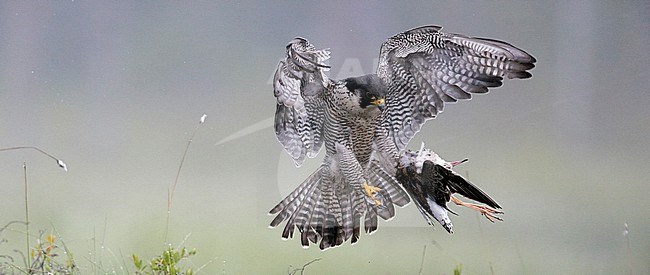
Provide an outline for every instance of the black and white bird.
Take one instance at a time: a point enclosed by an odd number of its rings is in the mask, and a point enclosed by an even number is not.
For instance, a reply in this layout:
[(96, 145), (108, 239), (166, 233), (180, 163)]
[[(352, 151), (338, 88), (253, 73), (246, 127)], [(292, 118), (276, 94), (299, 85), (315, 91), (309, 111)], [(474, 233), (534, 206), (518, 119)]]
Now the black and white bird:
[[(453, 225), (447, 212), (455, 213), (448, 208), (446, 204), (451, 201), (458, 205), (468, 207), (478, 211), (491, 221), (502, 219), (495, 215), (504, 213), (498, 210), (502, 207), (479, 188), (454, 171), (454, 167), (467, 161), (467, 159), (449, 162), (443, 159), (439, 155), (427, 148), (426, 149), (423, 142), (419, 150), (414, 152), (407, 149), (399, 160), (395, 177), (412, 197), (417, 207), (427, 222), (432, 226), (436, 220), (448, 233), (453, 234)], [(453, 196), (459, 194), (465, 197), (481, 203), (485, 205), (464, 202)]]
[(282, 238), (291, 238), (296, 227), (300, 233), (302, 246), (307, 247), (311, 243), (320, 243), (321, 250), (337, 246), (350, 239), (353, 244), (360, 238), (361, 221), (366, 234), (377, 230), (378, 216), (387, 221), (396, 215), (394, 206), (405, 206), (411, 200), (395, 177), (400, 157), (409, 142), (426, 121), (442, 112), (445, 104), (468, 99), (474, 94), (487, 93), (489, 88), (501, 86), (503, 78), (528, 78), (536, 60), (524, 51), (502, 41), (441, 32), (441, 26), (424, 26), (398, 34), (388, 39), (381, 46), (377, 73), (340, 80), (329, 79), (325, 73), (330, 67), (325, 63), (330, 57), (329, 49), (317, 49), (304, 38), (295, 38), (286, 46), (286, 57), (278, 63), (273, 85), (277, 104), (275, 116), (275, 132), (278, 140), (299, 167), (307, 157), (316, 157), (324, 143), (326, 154), (321, 166), (269, 212), (276, 216), (269, 226), (275, 227), (285, 221)]

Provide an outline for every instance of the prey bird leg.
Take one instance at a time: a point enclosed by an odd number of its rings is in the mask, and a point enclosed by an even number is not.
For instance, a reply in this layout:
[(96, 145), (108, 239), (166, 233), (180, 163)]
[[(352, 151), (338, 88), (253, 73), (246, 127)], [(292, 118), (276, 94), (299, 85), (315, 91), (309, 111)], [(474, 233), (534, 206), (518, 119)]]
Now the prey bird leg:
[(450, 196), (452, 203), (453, 201), (456, 205), (463, 206), (464, 206), (477, 211), (487, 218), (490, 222), (495, 222), (495, 220), (502, 221), (504, 221), (499, 217), (495, 215), (499, 214), (503, 214), (503, 212), (492, 208), (488, 206), (471, 203), (468, 203), (464, 202), (452, 195)]

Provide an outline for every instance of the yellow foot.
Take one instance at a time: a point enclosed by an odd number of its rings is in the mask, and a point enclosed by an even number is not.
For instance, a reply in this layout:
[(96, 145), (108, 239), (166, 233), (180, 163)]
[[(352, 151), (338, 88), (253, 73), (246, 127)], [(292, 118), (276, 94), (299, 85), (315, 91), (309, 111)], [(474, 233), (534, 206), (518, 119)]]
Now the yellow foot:
[(467, 203), (460, 200), (461, 199), (455, 198), (452, 194), (451, 198), (451, 202), (452, 201), (457, 205), (464, 206), (477, 211), (487, 218), (490, 222), (495, 222), (495, 220), (501, 221), (503, 220), (499, 217), (495, 215), (497, 214), (503, 214), (503, 212), (499, 211), (488, 206), (480, 205), (471, 203)]
[(381, 190), (381, 188), (374, 186), (369, 185), (367, 182), (364, 182), (363, 185), (364, 190), (367, 196), (371, 198), (372, 198), (375, 203), (375, 205), (379, 206), (383, 203), (376, 198), (375, 194)]

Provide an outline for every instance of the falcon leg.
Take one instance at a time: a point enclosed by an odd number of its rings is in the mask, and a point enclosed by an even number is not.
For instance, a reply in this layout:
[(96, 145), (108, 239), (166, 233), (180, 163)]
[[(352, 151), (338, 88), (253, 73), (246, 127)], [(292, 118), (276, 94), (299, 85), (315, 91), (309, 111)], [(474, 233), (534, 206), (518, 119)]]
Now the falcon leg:
[(452, 195), (451, 197), (451, 201), (460, 206), (464, 206), (477, 211), (481, 213), (481, 215), (485, 216), (490, 222), (495, 222), (495, 220), (502, 221), (502, 218), (501, 218), (495, 215), (498, 214), (503, 214), (503, 212), (497, 210), (487, 206), (464, 202)]
[(366, 195), (372, 199), (374, 201), (375, 205), (379, 206), (381, 205), (381, 201), (376, 198), (375, 194), (381, 190), (381, 188), (374, 186), (370, 185), (366, 182), (364, 182), (363, 185), (364, 190)]

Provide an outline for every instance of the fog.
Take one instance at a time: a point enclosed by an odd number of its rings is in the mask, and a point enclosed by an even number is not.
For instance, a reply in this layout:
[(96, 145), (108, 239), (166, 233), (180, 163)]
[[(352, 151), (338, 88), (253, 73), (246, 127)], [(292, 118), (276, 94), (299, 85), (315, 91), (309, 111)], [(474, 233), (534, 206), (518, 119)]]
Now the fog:
[[(170, 216), (168, 242), (198, 249), (188, 264), (204, 274), (277, 274), (319, 258), (305, 269), (307, 274), (415, 274), (450, 274), (460, 263), (465, 274), (561, 274), (650, 274), (650, 107), (649, 83), (650, 3), (643, 1), (536, 1), (362, 2), (170, 1), (9, 1), (0, 3), (0, 147), (35, 146), (66, 162), (69, 171), (62, 171), (53, 160), (34, 150), (0, 151), (0, 227), (12, 221), (25, 221), (24, 163), (27, 170), (31, 242), (35, 244), (40, 228), (56, 233), (74, 253), (81, 273), (133, 273), (129, 256), (134, 253), (147, 260), (161, 253), (165, 246), (168, 188), (174, 183), (186, 145), (196, 129), (177, 182)], [(270, 80), (287, 42), (296, 36), (305, 37), (318, 47), (332, 49), (330, 77), (340, 78), (373, 72), (381, 43), (393, 34), (422, 25), (442, 25), (444, 31), (505, 40), (529, 52), (538, 60), (531, 79), (505, 81), (504, 86), (465, 102), (449, 105), (411, 141), (410, 148), (418, 148), (421, 141), (447, 159), (471, 159), (457, 169), (494, 198), (504, 209), (504, 221), (492, 224), (472, 211), (453, 206), (454, 235), (447, 234), (440, 226), (430, 228), (412, 203), (398, 210), (395, 219), (380, 223), (375, 235), (362, 235), (360, 241), (322, 252), (317, 247), (301, 248), (299, 239), (281, 241), (282, 228), (268, 229), (268, 211), (319, 165), (319, 157), (297, 169), (275, 138), (271, 121), (276, 107)], [(13, 249), (25, 250), (24, 225), (14, 224), (0, 234), (0, 254), (17, 256)], [(196, 128), (203, 113), (208, 119)]]

